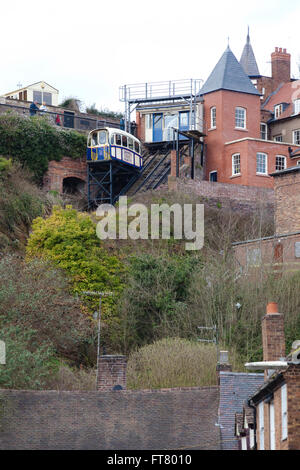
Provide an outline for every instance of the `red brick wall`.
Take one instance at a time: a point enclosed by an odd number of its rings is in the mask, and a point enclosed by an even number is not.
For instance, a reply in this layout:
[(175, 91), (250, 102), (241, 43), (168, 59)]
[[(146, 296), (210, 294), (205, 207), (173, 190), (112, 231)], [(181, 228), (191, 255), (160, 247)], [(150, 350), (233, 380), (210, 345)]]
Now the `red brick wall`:
[[(283, 272), (294, 272), (300, 270), (300, 259), (295, 257), (295, 242), (300, 242), (300, 234), (282, 238), (273, 238), (265, 240), (259, 240), (248, 243), (243, 243), (233, 246), (234, 255), (238, 266), (242, 267), (250, 276), (254, 277), (260, 275), (261, 270), (267, 272), (270, 270), (276, 271), (279, 275)], [(256, 249), (261, 249), (261, 265), (259, 264), (255, 266), (247, 266), (247, 252)], [(280, 244), (282, 247), (282, 259), (276, 260), (274, 256), (276, 247)]]
[(300, 230), (300, 167), (299, 171), (295, 171), (277, 176), (274, 179), (274, 187), (276, 196), (275, 215), (275, 219), (276, 233), (281, 234), (295, 232)]
[[(260, 138), (260, 96), (222, 90), (204, 95), (204, 113), (205, 127), (207, 130), (207, 135), (205, 139), (205, 144), (207, 145), (206, 158), (205, 178), (209, 179), (209, 172), (216, 170), (218, 171), (218, 181), (226, 183), (224, 157), (224, 143), (240, 139), (247, 137)], [(241, 107), (246, 109), (246, 130), (235, 129), (235, 107)], [(216, 106), (216, 129), (210, 129), (210, 108)]]
[(289, 82), (291, 74), (290, 63), (291, 55), (284, 49), (276, 47), (274, 52), (271, 54), (272, 72), (272, 77), (274, 82), (275, 90), (279, 84)]
[[(224, 154), (224, 173), (223, 182), (253, 186), (268, 188), (274, 188), (274, 178), (268, 175), (276, 171), (276, 155), (286, 156), (286, 163), (288, 168), (295, 166), (295, 162), (289, 157), (288, 147), (292, 146), (286, 143), (282, 143), (266, 141), (259, 139), (255, 140), (250, 138), (242, 141), (226, 144)], [(267, 175), (260, 175), (256, 173), (256, 156), (257, 152), (261, 152), (267, 154)], [(240, 153), (241, 165), (241, 176), (232, 176), (232, 155), (236, 153)]]
[(282, 314), (278, 313), (272, 314), (267, 314), (263, 317), (262, 322), (262, 331), (263, 353), (263, 361), (278, 361), (281, 357), (285, 357), (285, 346), (284, 323), (284, 318)]
[(126, 375), (127, 361), (125, 356), (105, 356), (100, 356), (99, 361), (98, 376), (97, 391), (112, 391), (113, 387), (117, 385), (121, 386), (124, 391), (126, 388)]
[(287, 384), (288, 408), (288, 450), (300, 450), (300, 408), (299, 404), (300, 400), (300, 365), (291, 365), (283, 375)]
[(44, 176), (43, 184), (45, 189), (49, 191), (50, 190), (58, 191), (59, 193), (63, 193), (63, 182), (64, 178), (75, 177), (82, 180), (86, 182), (87, 178), (87, 166), (85, 158), (79, 159), (73, 159), (69, 157), (63, 157), (62, 161), (50, 161), (49, 163), (48, 170)]

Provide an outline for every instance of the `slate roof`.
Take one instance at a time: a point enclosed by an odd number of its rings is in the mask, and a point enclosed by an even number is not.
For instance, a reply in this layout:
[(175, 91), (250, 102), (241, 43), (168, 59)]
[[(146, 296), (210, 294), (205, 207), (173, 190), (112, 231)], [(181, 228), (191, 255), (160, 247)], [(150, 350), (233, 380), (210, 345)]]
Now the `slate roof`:
[(247, 41), (244, 47), (240, 61), (240, 63), (242, 66), (246, 74), (250, 77), (255, 77), (260, 76), (259, 70), (257, 64), (253, 50), (250, 41), (249, 28), (248, 30)]
[(175, 449), (190, 450), (220, 450), (220, 429), (216, 424), (218, 420), (219, 387), (192, 387), (173, 389), (95, 392), (72, 391), (68, 392), (44, 391), (0, 390), (0, 401), (3, 405), (1, 412), (0, 450), (161, 450)]
[(295, 81), (290, 82), (283, 84), (281, 84), (275, 92), (271, 94), (268, 100), (267, 99), (263, 106), (263, 109), (274, 113), (274, 107), (279, 104), (285, 103), (284, 109), (282, 113), (276, 120), (277, 121), (293, 116), (294, 116), (294, 108), (293, 101), (300, 98), (300, 80)]
[(226, 90), (257, 95), (261, 95), (260, 94), (244, 71), (243, 67), (238, 61), (232, 52), (229, 45), (219, 61), (206, 81), (199, 93), (201, 95), (213, 92), (219, 90)]
[(238, 450), (238, 441), (235, 435), (235, 414), (241, 412), (245, 401), (249, 398), (261, 387), (264, 382), (264, 374), (248, 373), (220, 372), (220, 394), (219, 417), (219, 423), (221, 431), (221, 444), (223, 450)]

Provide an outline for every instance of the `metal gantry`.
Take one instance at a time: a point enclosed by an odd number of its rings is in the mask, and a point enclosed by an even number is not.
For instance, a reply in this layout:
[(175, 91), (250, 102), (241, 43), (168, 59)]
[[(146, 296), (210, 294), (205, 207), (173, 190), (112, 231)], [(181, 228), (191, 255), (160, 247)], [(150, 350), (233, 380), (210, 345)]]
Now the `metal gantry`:
[(144, 103), (159, 103), (168, 101), (177, 102), (183, 101), (189, 104), (191, 120), (190, 129), (196, 129), (197, 125), (196, 120), (196, 104), (203, 81), (202, 79), (185, 79), (183, 80), (174, 80), (123, 85), (119, 89), (119, 98), (121, 102), (124, 102), (125, 108), (125, 130), (129, 132), (131, 131), (131, 114), (137, 105)]

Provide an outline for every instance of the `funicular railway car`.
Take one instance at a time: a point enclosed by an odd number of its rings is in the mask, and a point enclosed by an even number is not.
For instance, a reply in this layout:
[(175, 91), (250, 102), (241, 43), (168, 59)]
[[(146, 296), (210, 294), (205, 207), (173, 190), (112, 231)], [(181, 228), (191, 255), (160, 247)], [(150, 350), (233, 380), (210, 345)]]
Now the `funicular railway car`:
[(87, 161), (92, 162), (111, 161), (109, 160), (119, 161), (126, 165), (128, 165), (137, 169), (141, 170), (143, 165), (143, 160), (141, 154), (141, 144), (139, 140), (131, 134), (121, 130), (114, 128), (105, 127), (103, 128), (96, 129), (90, 132), (88, 136), (87, 147)]

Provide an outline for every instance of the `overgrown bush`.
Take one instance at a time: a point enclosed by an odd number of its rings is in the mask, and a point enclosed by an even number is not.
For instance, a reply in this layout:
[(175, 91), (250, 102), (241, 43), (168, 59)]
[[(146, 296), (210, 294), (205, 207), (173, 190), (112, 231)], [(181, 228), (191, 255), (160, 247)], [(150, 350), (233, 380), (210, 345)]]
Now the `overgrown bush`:
[(26, 330), (21, 326), (16, 326), (12, 324), (8, 327), (1, 327), (0, 334), (1, 340), (5, 342), (6, 348), (6, 366), (0, 366), (0, 388), (17, 389), (43, 389), (51, 374), (51, 361), (53, 354), (51, 348), (46, 345), (37, 345), (32, 339), (36, 331)]
[(143, 347), (130, 355), (128, 360), (127, 377), (127, 384), (129, 389), (149, 389), (198, 386), (210, 386), (216, 384), (216, 368), (217, 354), (215, 345), (205, 345), (183, 339), (175, 338), (165, 338)]
[(26, 170), (22, 169), (19, 163), (12, 164), (10, 160), (4, 160), (7, 161), (6, 170), (0, 174), (0, 245), (2, 249), (10, 244), (21, 245), (25, 243), (30, 227), (32, 220), (48, 211), (51, 205), (46, 196), (33, 183), (32, 178)]
[(64, 156), (69, 156), (73, 158), (80, 158), (85, 154), (86, 144), (86, 137), (74, 131), (68, 131), (60, 130), (50, 124), (46, 117), (40, 116), (25, 118), (19, 115), (10, 113), (0, 115), (0, 154), (16, 159), (32, 171), (35, 177), (36, 181), (40, 181), (43, 175), (47, 171), (49, 160), (59, 160)]
[(182, 311), (188, 302), (187, 296), (193, 272), (201, 263), (201, 258), (194, 255), (163, 255), (145, 254), (129, 258), (128, 278), (127, 287), (122, 296), (120, 304), (122, 323), (122, 331), (123, 347), (125, 351), (129, 349), (147, 344), (157, 339), (169, 336), (180, 336), (185, 333), (182, 330)]
[(89, 351), (93, 348), (95, 332), (93, 325), (86, 315), (81, 314), (80, 302), (71, 296), (68, 291), (68, 283), (62, 271), (57, 268), (53, 268), (49, 263), (41, 260), (35, 260), (29, 263), (25, 263), (15, 256), (10, 255), (3, 258), (0, 262), (0, 330), (13, 326), (25, 332), (30, 332), (30, 343), (40, 347), (50, 347), (56, 355), (69, 359), (78, 364), (94, 360), (94, 349), (92, 356)]
[(115, 324), (119, 322), (115, 305), (124, 286), (124, 276), (125, 268), (123, 263), (118, 257), (108, 253), (102, 246), (96, 234), (96, 225), (88, 214), (79, 212), (69, 207), (65, 209), (55, 206), (52, 215), (45, 219), (40, 217), (34, 220), (32, 226), (32, 232), (28, 240), (27, 251), (27, 258), (32, 259), (36, 257), (49, 260), (57, 266), (65, 270), (71, 280), (71, 292), (80, 296), (84, 305), (83, 310), (87, 313), (91, 314), (99, 308), (99, 297), (87, 296), (82, 293), (87, 291), (96, 292), (113, 292), (112, 296), (103, 297), (102, 307), (104, 335), (106, 326), (110, 326), (108, 334), (113, 337), (115, 333)]

